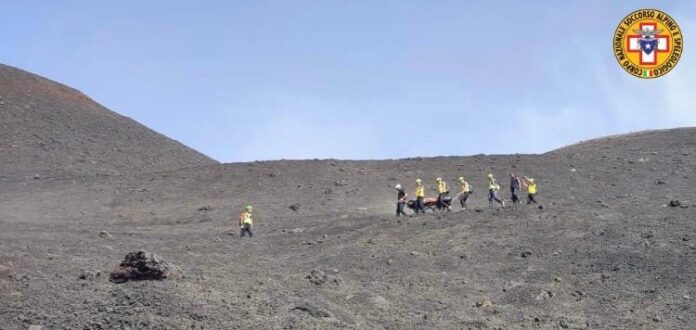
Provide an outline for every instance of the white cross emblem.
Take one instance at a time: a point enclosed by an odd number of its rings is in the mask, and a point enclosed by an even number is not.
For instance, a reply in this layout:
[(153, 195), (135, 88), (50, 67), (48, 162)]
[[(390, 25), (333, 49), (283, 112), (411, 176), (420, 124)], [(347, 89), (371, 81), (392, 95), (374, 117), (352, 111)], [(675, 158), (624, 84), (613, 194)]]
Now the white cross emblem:
[[(634, 53), (640, 53), (639, 58), (640, 65), (646, 65), (657, 64), (657, 53), (667, 53), (669, 49), (670, 38), (669, 35), (655, 35), (654, 38), (657, 39), (657, 45), (656, 50), (648, 54), (641, 49), (639, 41), (644, 36), (640, 35), (627, 35), (627, 52)], [(657, 23), (640, 23), (640, 30), (646, 29), (653, 31), (657, 29)], [(650, 48), (649, 43), (646, 48)]]

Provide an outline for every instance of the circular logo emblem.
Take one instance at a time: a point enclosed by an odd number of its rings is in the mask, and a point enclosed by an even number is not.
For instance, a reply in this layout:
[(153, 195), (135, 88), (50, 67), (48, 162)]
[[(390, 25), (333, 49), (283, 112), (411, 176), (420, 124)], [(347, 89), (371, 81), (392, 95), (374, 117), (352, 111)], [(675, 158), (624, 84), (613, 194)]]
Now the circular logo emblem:
[(629, 14), (620, 22), (614, 34), (613, 45), (615, 57), (624, 70), (637, 77), (644, 78), (656, 78), (664, 75), (671, 71), (677, 64), (682, 54), (683, 48), (683, 37), (680, 29), (675, 20), (664, 12), (654, 9), (640, 9)]

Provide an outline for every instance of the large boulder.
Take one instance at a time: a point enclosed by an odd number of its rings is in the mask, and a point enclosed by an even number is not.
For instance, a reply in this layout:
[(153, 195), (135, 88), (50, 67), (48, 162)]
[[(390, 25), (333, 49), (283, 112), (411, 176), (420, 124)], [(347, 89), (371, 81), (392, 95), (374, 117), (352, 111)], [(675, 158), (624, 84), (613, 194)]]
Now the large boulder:
[(177, 267), (169, 263), (156, 254), (144, 251), (128, 253), (120, 264), (110, 275), (109, 281), (116, 283), (123, 283), (129, 281), (152, 280), (162, 280), (168, 278)]

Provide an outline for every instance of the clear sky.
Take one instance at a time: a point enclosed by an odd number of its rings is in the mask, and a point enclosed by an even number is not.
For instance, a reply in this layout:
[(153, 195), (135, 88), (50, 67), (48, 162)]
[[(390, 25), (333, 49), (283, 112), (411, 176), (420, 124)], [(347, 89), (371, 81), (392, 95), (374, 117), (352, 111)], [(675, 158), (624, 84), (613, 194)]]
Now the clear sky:
[[(371, 159), (488, 153), (540, 153), (585, 139), (647, 129), (696, 125), (696, 55), (691, 52), (691, 39), (696, 44), (696, 1), (359, 1), (15, 1), (5, 0), (0, 7), (0, 62), (34, 72), (79, 89), (102, 104), (221, 161), (318, 158)], [(655, 7), (665, 11), (679, 22), (686, 45), (679, 66), (665, 77), (649, 81), (632, 77), (619, 67), (612, 52), (612, 35), (620, 20), (634, 9)]]

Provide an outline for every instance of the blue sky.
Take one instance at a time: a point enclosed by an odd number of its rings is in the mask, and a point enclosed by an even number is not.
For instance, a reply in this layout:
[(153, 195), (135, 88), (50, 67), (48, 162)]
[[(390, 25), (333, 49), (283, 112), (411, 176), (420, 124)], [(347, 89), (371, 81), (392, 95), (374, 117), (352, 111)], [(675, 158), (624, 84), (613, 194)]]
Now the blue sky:
[[(75, 87), (104, 105), (223, 162), (268, 159), (338, 158), (349, 159), (371, 159), (488, 153), (540, 153), (585, 139), (640, 130), (696, 125), (696, 102), (691, 95), (696, 86), (696, 58), (690, 53), (690, 39), (696, 40), (696, 4), (692, 1), (562, 1), (182, 1), (131, 1), (4, 1), (2, 8), (0, 61)], [(663, 9), (676, 19), (684, 33), (685, 51), (677, 68), (661, 79), (644, 80), (631, 77), (618, 66), (612, 52), (612, 35), (620, 20), (631, 11), (645, 7)]]

